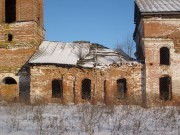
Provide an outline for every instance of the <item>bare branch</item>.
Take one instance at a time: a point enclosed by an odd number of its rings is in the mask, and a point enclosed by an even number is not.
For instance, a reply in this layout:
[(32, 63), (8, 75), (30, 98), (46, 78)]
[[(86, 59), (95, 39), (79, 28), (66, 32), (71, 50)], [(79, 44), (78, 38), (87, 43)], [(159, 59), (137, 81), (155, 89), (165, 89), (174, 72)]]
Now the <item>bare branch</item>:
[(128, 34), (124, 41), (121, 43), (117, 43), (115, 49), (117, 52), (121, 51), (119, 52), (123, 51), (131, 57), (134, 57), (135, 47), (135, 43), (134, 43), (132, 34)]

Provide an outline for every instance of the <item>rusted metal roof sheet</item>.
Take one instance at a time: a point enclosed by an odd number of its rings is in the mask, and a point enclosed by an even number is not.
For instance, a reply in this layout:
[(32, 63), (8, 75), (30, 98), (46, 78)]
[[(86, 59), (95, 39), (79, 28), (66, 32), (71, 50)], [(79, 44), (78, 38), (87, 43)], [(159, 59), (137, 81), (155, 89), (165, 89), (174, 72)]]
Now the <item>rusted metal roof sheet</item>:
[(121, 55), (118, 53), (101, 45), (96, 45), (89, 43), (71, 43), (57, 42), (43, 41), (36, 52), (32, 57), (29, 62), (29, 63), (34, 64), (51, 64), (74, 65), (84, 67), (90, 67), (88, 68), (95, 67), (101, 67), (120, 62), (128, 62), (132, 60), (131, 58), (126, 55), (123, 54)]
[(137, 5), (141, 13), (142, 12), (180, 12), (180, 0), (135, 0), (135, 2)]

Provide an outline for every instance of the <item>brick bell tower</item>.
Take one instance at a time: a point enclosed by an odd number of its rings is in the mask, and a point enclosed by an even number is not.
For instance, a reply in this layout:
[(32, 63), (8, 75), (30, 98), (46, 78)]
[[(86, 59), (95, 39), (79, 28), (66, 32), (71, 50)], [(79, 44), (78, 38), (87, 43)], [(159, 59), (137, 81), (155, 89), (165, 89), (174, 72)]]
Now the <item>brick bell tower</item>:
[(30, 88), (29, 69), (28, 61), (39, 45), (44, 38), (44, 15), (43, 8), (44, 0), (0, 0), (0, 99), (13, 99), (17, 97), (21, 96), (26, 99), (29, 95)]

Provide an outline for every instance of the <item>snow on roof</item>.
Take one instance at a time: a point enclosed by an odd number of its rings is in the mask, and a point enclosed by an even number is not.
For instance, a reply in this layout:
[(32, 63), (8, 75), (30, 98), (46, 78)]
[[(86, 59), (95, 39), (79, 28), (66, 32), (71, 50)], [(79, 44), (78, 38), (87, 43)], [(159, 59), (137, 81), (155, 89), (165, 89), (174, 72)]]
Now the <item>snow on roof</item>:
[(124, 62), (126, 63), (133, 62), (131, 58), (127, 56), (123, 55), (120, 54), (116, 52), (101, 45), (89, 43), (83, 42), (85, 43), (71, 43), (57, 42), (43, 41), (36, 52), (31, 58), (28, 63), (35, 64), (53, 64), (66, 65), (70, 65), (93, 68), (94, 67), (102, 67), (117, 63)]
[(180, 10), (180, 0), (135, 0), (135, 2), (139, 8), (140, 12), (179, 12)]

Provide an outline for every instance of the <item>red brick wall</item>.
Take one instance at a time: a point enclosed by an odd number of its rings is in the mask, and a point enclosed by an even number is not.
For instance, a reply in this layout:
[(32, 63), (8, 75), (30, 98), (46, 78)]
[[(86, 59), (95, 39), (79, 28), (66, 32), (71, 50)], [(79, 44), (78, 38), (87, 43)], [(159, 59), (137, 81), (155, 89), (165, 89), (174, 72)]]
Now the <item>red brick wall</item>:
[(8, 72), (12, 72), (16, 74), (23, 65), (28, 61), (32, 54), (35, 50), (35, 48), (31, 48), (24, 50), (25, 49), (10, 50), (4, 49), (0, 49), (0, 71), (1, 73)]
[(175, 45), (176, 52), (180, 52), (180, 19), (166, 19), (152, 20), (148, 19), (143, 21), (144, 23), (143, 22), (144, 29), (144, 33), (143, 37), (146, 38), (159, 38), (172, 39), (174, 41)]
[(24, 43), (26, 42), (27, 44), (32, 43), (36, 45), (38, 45), (40, 41), (42, 41), (44, 38), (44, 21), (43, 0), (16, 0), (16, 20), (17, 22), (9, 24), (5, 24), (4, 22), (5, 18), (5, 0), (1, 0), (0, 3), (0, 45), (4, 44), (4, 42), (7, 38), (4, 36), (9, 33), (13, 34), (14, 39), (12, 44), (14, 44), (14, 42), (19, 43), (21, 44), (22, 42)]
[[(39, 98), (40, 97), (50, 101), (56, 100), (54, 99), (51, 98), (52, 96), (52, 84), (51, 84), (53, 79), (63, 79), (63, 92), (64, 90), (63, 96), (64, 94), (63, 101), (65, 103), (72, 103), (70, 102), (80, 103), (85, 102), (81, 97), (81, 90), (82, 80), (86, 78), (90, 79), (91, 81), (92, 98), (91, 103), (95, 103), (99, 102), (104, 103), (106, 100), (106, 103), (111, 104), (120, 104), (127, 103), (140, 104), (141, 102), (141, 66), (139, 65), (133, 66), (129, 66), (125, 65), (121, 67), (114, 67), (107, 69), (102, 70), (98, 69), (82, 69), (73, 67), (71, 68), (66, 68), (51, 66), (45, 66), (41, 65), (43, 66), (31, 66), (31, 99), (38, 97)], [(126, 77), (127, 81), (127, 99), (125, 100), (118, 100), (117, 97), (117, 87), (116, 80), (121, 79)], [(106, 99), (104, 99), (104, 80), (106, 80)], [(73, 84), (75, 84), (75, 96), (73, 93)], [(60, 101), (60, 99), (55, 99), (57, 100), (55, 101)]]
[[(145, 69), (144, 67), (145, 75), (144, 73), (145, 79), (145, 87), (144, 92), (146, 97), (147, 103), (148, 106), (159, 105), (175, 105), (180, 104), (179, 97), (180, 99), (180, 74), (179, 70), (177, 70), (180, 66), (180, 33), (180, 19), (176, 18), (158, 18), (153, 17), (155, 18), (142, 19), (141, 21), (137, 32), (140, 37), (140, 43), (137, 37), (135, 38), (136, 40), (137, 45), (138, 45), (142, 46), (145, 58)], [(167, 75), (171, 77), (172, 81), (172, 100), (170, 101), (164, 101), (160, 100), (159, 82), (159, 78), (166, 75)], [(161, 47), (165, 47), (169, 48), (170, 52), (170, 65), (164, 66), (166, 65), (160, 65), (160, 49)]]
[[(18, 44), (20, 46), (22, 46), (22, 45), (26, 47), (29, 46), (36, 46), (40, 44), (40, 43), (44, 38), (44, 31), (40, 28), (39, 28), (35, 22), (17, 22), (19, 23), (4, 24), (0, 24), (1, 31), (0, 32), (0, 46), (3, 47), (5, 45), (10, 45), (12, 47), (16, 46), (17, 48)], [(8, 42), (7, 37), (8, 33), (12, 34), (13, 35), (13, 39), (12, 42)]]
[[(43, 0), (16, 0), (16, 16), (17, 21), (21, 21), (8, 24), (3, 23), (4, 19), (3, 16), (2, 18), (5, 9), (4, 8), (0, 8), (0, 38), (0, 58), (1, 64), (0, 62), (1, 71), (6, 72), (7, 70), (3, 71), (3, 69), (12, 68), (10, 69), (20, 68), (25, 64), (34, 52), (44, 38), (43, 19)], [(12, 41), (8, 41), (8, 36), (7, 36), (9, 33), (13, 35), (13, 39)], [(4, 2), (6, 1), (2, 0), (0, 2), (0, 7), (4, 7), (5, 6)], [(38, 22), (38, 16), (40, 20)], [(23, 21), (25, 22), (20, 22)]]
[(4, 8), (5, 10), (4, 4), (4, 0), (1, 0), (0, 3), (0, 22), (1, 24), (4, 20), (4, 13), (5, 15)]
[[(14, 87), (16, 90), (14, 94), (12, 94), (13, 90), (12, 91), (10, 95), (11, 95), (17, 96), (19, 93), (19, 89), (20, 85), (19, 80), (21, 80), (21, 83), (25, 83), (28, 84), (28, 82), (21, 79), (19, 79), (23, 77), (18, 74), (17, 74), (20, 70), (28, 61), (38, 47), (42, 40), (44, 40), (44, 21), (43, 0), (16, 0), (16, 22), (10, 23), (9, 24), (5, 23), (5, 0), (0, 0), (0, 81), (1, 83), (5, 76), (6, 77), (10, 74), (14, 77), (19, 78), (17, 79), (16, 79), (18, 84)], [(5, 84), (1, 84), (0, 87), (0, 96), (3, 97), (3, 92), (5, 97), (7, 97), (7, 94), (2, 91), (9, 89), (10, 91), (11, 87), (6, 87)], [(8, 36), (7, 36), (9, 33), (13, 35), (13, 37), (12, 41), (8, 41)], [(26, 79), (29, 76), (24, 75)], [(26, 75), (28, 72), (27, 70)]]
[[(44, 0), (16, 0), (16, 21), (34, 21), (38, 22), (41, 27), (45, 26), (44, 25), (44, 10), (43, 5), (44, 7)], [(5, 19), (5, 0), (1, 0), (0, 3), (0, 23), (3, 23)], [(39, 17), (39, 22), (38, 20)]]

